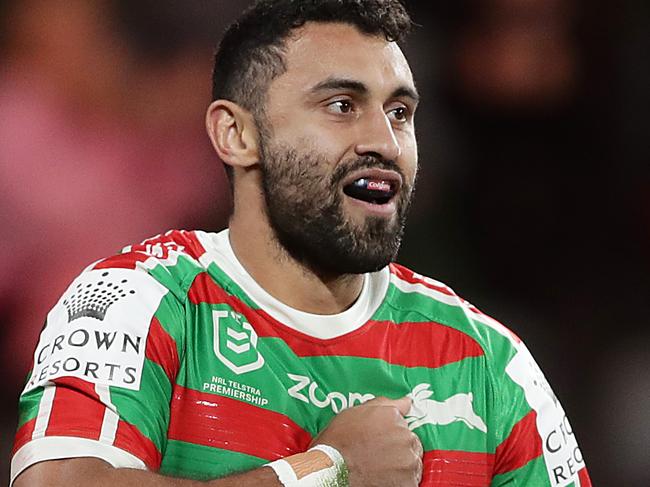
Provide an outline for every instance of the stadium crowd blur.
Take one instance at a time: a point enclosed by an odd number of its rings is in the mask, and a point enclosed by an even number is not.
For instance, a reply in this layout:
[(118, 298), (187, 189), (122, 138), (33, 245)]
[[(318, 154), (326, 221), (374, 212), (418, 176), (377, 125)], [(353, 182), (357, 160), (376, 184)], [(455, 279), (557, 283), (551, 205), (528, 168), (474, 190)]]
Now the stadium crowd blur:
[[(445, 281), (480, 308), (505, 323), (526, 340), (570, 416), (595, 485), (650, 486), (650, 419), (650, 355), (648, 351), (650, 306), (650, 70), (649, 3), (643, 0), (597, 1), (561, 0), (424, 0), (406, 2), (420, 27), (405, 47), (424, 99), (417, 118), (421, 167), (418, 189), (400, 260), (419, 271)], [(225, 175), (204, 134), (203, 115), (210, 98), (211, 55), (223, 27), (249, 2), (230, 0), (0, 0), (0, 359), (6, 389), (0, 402), (0, 482), (6, 481), (16, 419), (16, 400), (46, 313), (71, 280), (88, 264), (131, 243), (173, 228), (221, 229), (226, 224), (230, 203)]]

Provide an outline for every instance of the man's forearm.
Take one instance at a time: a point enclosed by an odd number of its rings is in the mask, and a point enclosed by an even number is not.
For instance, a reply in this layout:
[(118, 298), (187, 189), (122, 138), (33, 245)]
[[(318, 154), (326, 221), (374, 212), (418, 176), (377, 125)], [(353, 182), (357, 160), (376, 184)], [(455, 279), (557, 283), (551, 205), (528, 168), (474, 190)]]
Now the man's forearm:
[(409, 428), (404, 416), (413, 404), (409, 396), (394, 400), (381, 397), (344, 410), (336, 415), (331, 422), (317, 437), (307, 451), (294, 454), (252, 471), (205, 482), (167, 477), (148, 471), (133, 469), (115, 469), (107, 462), (94, 458), (77, 458), (45, 461), (32, 465), (17, 477), (13, 487), (67, 487), (73, 484), (94, 487), (281, 487), (298, 482), (298, 485), (365, 485), (415, 487), (421, 482), (423, 447), (419, 439)]
[(132, 469), (117, 469), (102, 460), (91, 458), (77, 458), (73, 459), (48, 461), (36, 464), (20, 474), (14, 483), (14, 487), (66, 487), (72, 485), (82, 485), (86, 487), (237, 487), (281, 487), (276, 474), (271, 468), (264, 467), (244, 473), (209, 481), (200, 481), (169, 477), (148, 471)]

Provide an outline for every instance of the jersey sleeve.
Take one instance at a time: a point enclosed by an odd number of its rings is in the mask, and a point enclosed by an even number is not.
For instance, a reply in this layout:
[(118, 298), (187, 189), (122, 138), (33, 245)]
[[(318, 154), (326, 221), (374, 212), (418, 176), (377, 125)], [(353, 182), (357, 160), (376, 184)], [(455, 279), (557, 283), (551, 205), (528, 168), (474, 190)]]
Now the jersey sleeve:
[(121, 256), (90, 268), (81, 274), (69, 287), (48, 315), (34, 354), (32, 369), (19, 401), (19, 423), (11, 461), (11, 483), (26, 468), (40, 461), (78, 457), (92, 457), (104, 460), (114, 466), (154, 470), (159, 468), (169, 422), (169, 406), (182, 348), (184, 315), (184, 307), (178, 295), (149, 273), (142, 257), (134, 254)]
[(499, 427), (499, 443), (496, 449), (492, 486), (579, 487), (590, 487), (591, 483), (585, 465), (583, 457), (566, 414), (542, 372), (525, 345), (517, 340), (512, 340), (509, 356), (499, 387), (497, 414)]

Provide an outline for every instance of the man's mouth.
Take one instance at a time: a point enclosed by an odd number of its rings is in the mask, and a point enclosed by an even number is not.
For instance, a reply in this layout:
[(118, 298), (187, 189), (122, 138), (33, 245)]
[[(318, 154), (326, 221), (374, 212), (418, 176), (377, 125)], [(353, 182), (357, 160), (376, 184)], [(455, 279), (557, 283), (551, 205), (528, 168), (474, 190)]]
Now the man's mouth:
[(343, 188), (343, 192), (350, 197), (368, 203), (376, 205), (384, 205), (390, 202), (399, 191), (401, 184), (401, 179), (400, 175), (392, 171), (376, 170), (366, 170), (361, 172), (357, 172), (347, 179)]
[(370, 203), (380, 205), (388, 203), (396, 193), (395, 184), (389, 181), (363, 178), (360, 178), (343, 188), (344, 193), (350, 197)]

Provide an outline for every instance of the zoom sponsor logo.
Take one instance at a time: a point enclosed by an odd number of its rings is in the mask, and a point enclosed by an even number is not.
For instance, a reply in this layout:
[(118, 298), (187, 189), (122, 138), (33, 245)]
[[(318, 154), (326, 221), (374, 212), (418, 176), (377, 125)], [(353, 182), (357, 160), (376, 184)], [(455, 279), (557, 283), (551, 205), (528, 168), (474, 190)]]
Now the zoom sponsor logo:
[[(471, 429), (477, 429), (483, 433), (487, 432), (487, 427), (482, 419), (474, 412), (472, 403), (473, 397), (471, 393), (466, 394), (462, 393), (456, 394), (443, 401), (436, 401), (428, 398), (433, 394), (428, 383), (418, 384), (408, 395), (413, 399), (413, 405), (406, 418), (410, 429), (413, 430), (427, 424), (444, 426), (457, 422), (461, 422)], [(352, 392), (344, 393), (336, 391), (324, 392), (318, 383), (307, 376), (295, 374), (286, 374), (295, 384), (287, 389), (288, 394), (294, 398), (322, 409), (330, 408), (336, 413), (350, 407), (364, 403), (376, 397), (369, 393)]]
[(374, 398), (373, 394), (366, 393), (350, 392), (346, 394), (336, 391), (327, 393), (323, 392), (318, 383), (309, 377), (295, 374), (286, 374), (290, 379), (296, 383), (291, 387), (287, 391), (290, 396), (305, 403), (310, 404), (322, 409), (330, 407), (336, 413), (348, 408), (365, 402)]

